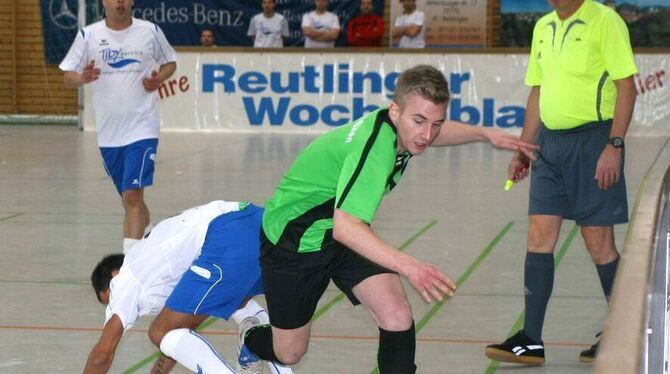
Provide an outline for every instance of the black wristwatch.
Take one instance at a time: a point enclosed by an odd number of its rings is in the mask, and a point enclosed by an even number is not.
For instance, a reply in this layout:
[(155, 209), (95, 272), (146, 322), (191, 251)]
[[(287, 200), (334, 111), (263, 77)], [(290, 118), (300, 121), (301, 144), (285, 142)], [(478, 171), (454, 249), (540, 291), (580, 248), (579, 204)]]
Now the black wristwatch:
[(624, 146), (624, 142), (623, 138), (619, 137), (613, 137), (608, 139), (608, 144), (610, 144), (615, 148), (623, 148)]

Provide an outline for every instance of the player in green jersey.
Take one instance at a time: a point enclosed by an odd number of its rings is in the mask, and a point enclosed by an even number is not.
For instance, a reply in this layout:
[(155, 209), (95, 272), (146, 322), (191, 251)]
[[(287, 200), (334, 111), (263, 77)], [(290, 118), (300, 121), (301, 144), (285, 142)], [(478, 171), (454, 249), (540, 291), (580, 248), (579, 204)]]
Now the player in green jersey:
[(378, 363), (381, 373), (415, 373), (415, 332), (411, 309), (399, 278), (404, 276), (427, 302), (443, 299), (443, 295), (452, 295), (456, 285), (434, 265), (422, 262), (384, 242), (369, 226), (383, 197), (397, 185), (411, 157), (421, 154), (429, 146), (446, 146), (487, 140), (495, 147), (521, 151), (532, 158), (535, 146), (501, 131), (446, 121), (446, 110), (449, 98), (448, 84), (442, 73), (432, 66), (422, 65), (404, 71), (399, 77), (394, 98), (387, 109), (381, 109), (319, 137), (301, 152), (285, 175), (266, 206), (261, 237), (261, 263), (271, 325), (251, 327), (244, 335), (243, 353), (252, 353), (265, 360), (275, 360), (287, 364), (296, 364), (306, 352), (309, 340), (311, 321), (318, 301), (331, 279), (348, 297), (353, 304), (362, 303), (380, 328)]

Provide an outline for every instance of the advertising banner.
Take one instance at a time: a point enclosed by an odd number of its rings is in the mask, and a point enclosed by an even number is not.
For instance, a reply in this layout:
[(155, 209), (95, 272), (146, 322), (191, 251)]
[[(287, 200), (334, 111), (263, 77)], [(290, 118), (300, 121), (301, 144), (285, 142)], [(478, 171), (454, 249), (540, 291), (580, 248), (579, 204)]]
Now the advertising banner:
[[(261, 1), (225, 0), (197, 0), (193, 1), (171, 0), (137, 0), (133, 2), (132, 16), (155, 23), (162, 29), (168, 41), (174, 46), (199, 46), (201, 29), (207, 27), (213, 29), (217, 46), (252, 46), (252, 41), (247, 35), (250, 21), (253, 16), (262, 12)], [(78, 0), (40, 0), (41, 6), (43, 33), (45, 40), (45, 57), (48, 62), (56, 64), (61, 62), (68, 50), (78, 29)], [(315, 9), (314, 2), (301, 0), (276, 0), (276, 12), (281, 14), (288, 20), (290, 35), (283, 45), (288, 46), (302, 46), (304, 42), (301, 26), (302, 15)], [(336, 14), (340, 20), (341, 32), (335, 45), (346, 45), (346, 25), (350, 19), (359, 13), (359, 1), (339, 0), (330, 0), (328, 10)], [(104, 17), (104, 10), (101, 0), (85, 0), (88, 25)], [(374, 14), (383, 15), (384, 0), (373, 0)]]
[[(421, 63), (434, 65), (443, 72), (449, 81), (452, 97), (447, 113), (447, 118), (474, 125), (519, 131), (522, 127), (529, 88), (523, 84), (527, 61), (526, 54), (418, 54), (389, 53), (369, 54), (321, 53), (254, 53), (250, 52), (218, 53), (180, 52), (177, 73), (161, 86), (157, 94), (163, 130), (290, 132), (322, 132), (344, 124), (382, 106), (387, 106), (393, 95), (398, 75), (404, 69)], [(637, 55), (637, 62), (640, 73), (634, 77), (638, 96), (630, 133), (670, 135), (670, 83), (668, 59), (662, 54)], [(93, 111), (87, 94), (85, 123), (87, 128), (94, 128)]]
[[(436, 47), (486, 47), (487, 0), (416, 0), (417, 10), (424, 12), (425, 18), (425, 39), (427, 48)], [(391, 25), (393, 25), (396, 18), (403, 13), (403, 4), (399, 1), (391, 1)], [(397, 46), (398, 38), (391, 37), (391, 46)]]

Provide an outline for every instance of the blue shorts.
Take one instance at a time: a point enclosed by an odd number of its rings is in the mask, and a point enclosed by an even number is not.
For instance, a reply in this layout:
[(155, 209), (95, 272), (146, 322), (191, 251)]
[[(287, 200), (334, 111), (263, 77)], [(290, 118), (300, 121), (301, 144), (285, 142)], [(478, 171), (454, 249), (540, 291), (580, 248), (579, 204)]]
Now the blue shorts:
[(171, 310), (181, 313), (212, 316), (227, 319), (239, 308), (245, 298), (252, 297), (263, 293), (261, 273), (259, 262), (259, 238), (263, 209), (250, 204), (244, 210), (224, 214), (216, 218), (210, 223), (200, 256), (193, 263), (190, 269), (186, 271), (167, 300), (165, 306)]
[(127, 190), (144, 188), (153, 184), (154, 165), (154, 161), (157, 149), (158, 138), (141, 140), (122, 147), (100, 147), (100, 151), (103, 159), (103, 164), (107, 173), (112, 179), (119, 194)]
[(628, 211), (625, 179), (623, 171), (624, 155), (622, 151), (621, 175), (620, 180), (607, 190), (601, 190), (594, 179), (597, 162), (608, 141), (612, 121), (588, 123), (575, 129), (555, 131), (542, 127), (538, 139), (539, 150), (537, 153), (538, 159), (532, 163), (529, 208), (529, 215), (553, 215), (574, 220), (579, 226), (606, 226), (628, 222)]

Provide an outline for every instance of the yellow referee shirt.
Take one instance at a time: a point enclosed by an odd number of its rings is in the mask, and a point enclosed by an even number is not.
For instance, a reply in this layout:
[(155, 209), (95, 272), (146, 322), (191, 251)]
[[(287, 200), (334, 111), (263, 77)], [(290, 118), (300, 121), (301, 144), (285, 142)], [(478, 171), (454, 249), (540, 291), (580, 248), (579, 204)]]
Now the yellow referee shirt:
[(581, 7), (568, 19), (561, 21), (555, 11), (544, 16), (535, 25), (525, 82), (528, 86), (540, 86), (540, 117), (545, 126), (550, 129), (571, 129), (590, 122), (613, 119), (617, 91), (613, 81), (626, 78), (635, 74), (637, 70), (634, 60), (626, 24), (614, 10), (592, 0), (585, 0)]

